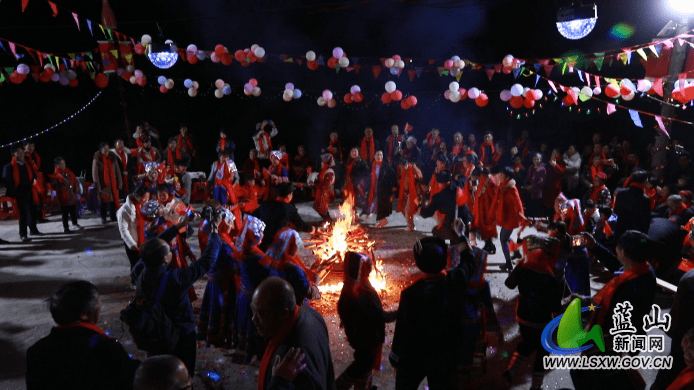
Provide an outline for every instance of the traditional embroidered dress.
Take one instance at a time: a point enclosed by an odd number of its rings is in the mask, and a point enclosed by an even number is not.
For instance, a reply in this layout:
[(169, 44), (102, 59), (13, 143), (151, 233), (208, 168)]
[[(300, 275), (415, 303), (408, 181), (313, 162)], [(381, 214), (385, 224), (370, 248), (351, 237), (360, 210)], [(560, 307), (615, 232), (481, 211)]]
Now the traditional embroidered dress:
[(311, 290), (315, 276), (311, 271), (307, 269), (301, 259), (297, 254), (298, 249), (304, 245), (299, 235), (295, 230), (288, 228), (284, 228), (277, 236), (266, 252), (267, 256), (271, 259), (269, 273), (270, 276), (277, 276), (287, 281), (292, 287), (294, 291), (297, 304), (300, 305), (308, 300), (311, 294)]
[(235, 216), (235, 229), (242, 229), (242, 222), (241, 211), (238, 205), (239, 201), (236, 193), (232, 184), (235, 172), (237, 171), (235, 163), (231, 160), (227, 160), (226, 163), (221, 165), (218, 169), (215, 175), (215, 186), (213, 192), (214, 199), (221, 204), (227, 206)]
[(321, 170), (314, 186), (315, 196), (313, 205), (313, 209), (324, 219), (330, 219), (329, 212), (329, 204), (335, 200), (334, 188), (335, 178), (335, 173), (332, 168), (334, 165), (334, 161), (331, 154), (327, 154), (322, 157), (323, 161)]
[(278, 130), (274, 127), (272, 129), (270, 134), (260, 128), (260, 123), (256, 127), (257, 131), (255, 135), (252, 137), (255, 144), (255, 148), (258, 152), (258, 159), (268, 159), (272, 150), (272, 145), (271, 138), (278, 134)]

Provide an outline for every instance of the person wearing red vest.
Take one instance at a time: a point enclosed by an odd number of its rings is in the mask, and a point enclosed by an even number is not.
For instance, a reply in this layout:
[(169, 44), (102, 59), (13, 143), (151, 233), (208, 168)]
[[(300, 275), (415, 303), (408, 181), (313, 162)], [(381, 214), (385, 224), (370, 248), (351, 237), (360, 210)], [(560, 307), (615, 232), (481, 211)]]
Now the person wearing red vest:
[(62, 220), (65, 233), (71, 233), (68, 224), (68, 214), (70, 215), (73, 227), (80, 229), (82, 228), (77, 221), (77, 212), (76, 205), (79, 199), (79, 195), (77, 189), (79, 188), (79, 184), (75, 176), (70, 169), (66, 167), (65, 160), (61, 157), (56, 157), (54, 161), (55, 168), (54, 173), (50, 175), (51, 183), (53, 189), (56, 193), (58, 202), (61, 208), (62, 214)]
[(122, 177), (120, 171), (118, 156), (110, 150), (109, 144), (104, 142), (100, 144), (100, 150), (94, 154), (92, 168), (92, 174), (94, 187), (98, 194), (101, 202), (101, 217), (103, 225), (107, 223), (107, 209), (110, 209), (110, 216), (111, 222), (117, 222), (116, 211), (120, 206), (118, 195), (118, 191), (122, 186)]
[(491, 174), (489, 168), (483, 167), (474, 169), (471, 175), (471, 181), (479, 181), (474, 196), (473, 207), (471, 211), (473, 216), (472, 229), (478, 233), (481, 238), (485, 243), (484, 250), (492, 254), (496, 254), (496, 248), (492, 241), (497, 235), (497, 220), (495, 203), (499, 189), (499, 185)]
[(36, 222), (37, 212), (33, 197), (32, 185), (36, 178), (36, 174), (33, 168), (29, 163), (25, 161), (25, 153), (24, 148), (20, 145), (16, 144), (11, 149), (13, 158), (11, 162), (4, 166), (2, 176), (3, 183), (6, 188), (6, 195), (15, 199), (19, 210), (19, 231), (20, 239), (24, 242), (31, 241), (27, 236), (27, 224), (32, 235), (44, 235), (36, 228)]
[(500, 266), (501, 270), (513, 270), (509, 249), (509, 240), (514, 229), (518, 228), (524, 224), (526, 219), (523, 212), (523, 206), (517, 189), (515, 185), (508, 185), (513, 178), (515, 174), (512, 167), (505, 167), (500, 174), (501, 183), (500, 183), (493, 209), (496, 209), (496, 223), (501, 227), (500, 236), (500, 242), (506, 263)]
[(245, 178), (245, 182), (242, 186), (238, 183), (234, 184), (233, 188), (239, 200), (239, 206), (244, 213), (252, 214), (259, 206), (259, 200), (263, 197), (265, 189), (256, 184), (255, 177), (251, 175), (247, 175)]

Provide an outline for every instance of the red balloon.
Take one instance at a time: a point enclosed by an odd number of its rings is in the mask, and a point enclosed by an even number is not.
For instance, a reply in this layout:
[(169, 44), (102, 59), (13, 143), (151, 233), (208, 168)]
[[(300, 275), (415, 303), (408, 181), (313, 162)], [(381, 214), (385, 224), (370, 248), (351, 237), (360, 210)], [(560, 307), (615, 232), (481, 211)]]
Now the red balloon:
[(161, 85), (159, 88), (160, 92), (163, 93), (167, 93), (168, 91), (169, 90), (165, 87), (167, 86)]
[(247, 57), (250, 61), (250, 63), (253, 63), (257, 61), (258, 59), (253, 52), (249, 52), (247, 56)]
[(140, 55), (144, 54), (145, 50), (144, 46), (140, 43), (136, 43), (138, 44), (135, 44), (134, 49), (135, 52)]
[(620, 93), (618, 89), (611, 84), (609, 84), (605, 89), (604, 91), (605, 95), (609, 97), (609, 98), (613, 98), (617, 97)]
[(688, 101), (694, 100), (694, 84), (691, 84), (684, 88), (684, 93), (687, 100)]
[(578, 95), (575, 90), (571, 89), (567, 89), (567, 96), (569, 97), (568, 102), (569, 100), (570, 104), (577, 104), (578, 100)]
[(250, 61), (246, 59), (245, 59), (241, 61), (240, 60), (241, 65), (245, 67), (248, 67), (250, 65)]
[(51, 68), (47, 68), (43, 71), (49, 75), (49, 78), (53, 76), (55, 72)]
[(449, 59), (444, 62), (444, 66), (446, 70), (450, 70), (452, 67), (454, 63), (453, 61)]
[(509, 74), (511, 73), (513, 69), (512, 67), (504, 66), (502, 68), (502, 72), (505, 74)]
[(406, 110), (410, 108), (410, 106), (407, 99), (403, 100), (402, 100), (400, 104), (402, 109), (404, 109)]
[(245, 52), (242, 50), (236, 50), (234, 54), (235, 59), (240, 62), (244, 60), (246, 57)]
[(467, 98), (467, 90), (464, 88), (459, 88), (459, 90), (458, 90), (460, 94), (461, 95), (460, 100), (463, 100)]
[(196, 55), (189, 53), (187, 55), (187, 59), (189, 63), (194, 65), (195, 64), (198, 62), (198, 59)]
[(401, 60), (401, 56), (400, 56), (396, 54), (397, 55), (393, 55), (392, 58), (395, 61)]
[(217, 55), (217, 56), (221, 57), (227, 50), (225, 46), (221, 44), (217, 44), (219, 45), (216, 45), (214, 50)]
[(327, 65), (330, 69), (335, 69), (337, 64), (339, 60), (337, 58), (333, 57), (332, 57), (328, 60)]
[(363, 98), (363, 94), (359, 92), (352, 95), (352, 100), (357, 103), (358, 103), (362, 102)]
[(565, 106), (569, 106), (572, 105), (571, 100), (571, 99), (567, 94), (562, 100)]
[(527, 97), (530, 96), (529, 92), (526, 96), (526, 98), (524, 101), (524, 106), (529, 109), (533, 108), (535, 105), (535, 100)]
[(384, 92), (381, 98), (382, 102), (385, 104), (391, 103), (392, 102), (392, 98), (390, 93), (386, 92)]
[(141, 86), (145, 86), (146, 84), (146, 77), (144, 76), (140, 78), (139, 78), (137, 82), (138, 85)]
[(403, 96), (401, 91), (397, 90), (395, 90), (390, 94), (393, 101), (401, 101)]
[(413, 95), (412, 95), (407, 98), (407, 99), (410, 106), (414, 106), (417, 105), (418, 101), (416, 97)]
[(26, 75), (19, 74), (15, 69), (11, 75), (9, 80), (15, 84), (19, 84), (25, 80), (26, 79)]
[(343, 51), (343, 53), (342, 57), (347, 57), (347, 53)]
[(42, 71), (39, 76), (40, 81), (45, 83), (50, 81), (51, 75), (49, 75), (49, 73), (45, 71)]
[(484, 107), (488, 105), (489, 101), (489, 99), (487, 95), (483, 93), (479, 93), (481, 94), (475, 99), (475, 103), (480, 107)]
[(632, 90), (626, 85), (622, 85), (620, 89), (620, 94), (624, 96), (631, 94)]
[(686, 95), (684, 90), (678, 88), (678, 89), (673, 90), (673, 91), (671, 95), (674, 99), (681, 103), (685, 103), (689, 101)]
[(78, 86), (79, 83), (77, 79), (74, 79), (70, 80), (68, 85), (71, 87), (74, 87)]
[(532, 95), (534, 100), (538, 100), (541, 99), (542, 95), (542, 93), (541, 91), (537, 89), (534, 89), (529, 91)]
[(94, 80), (96, 84), (99, 88), (105, 88), (108, 84), (108, 78), (105, 74), (101, 73), (97, 75), (96, 76)]
[(353, 101), (353, 97), (351, 93), (346, 93), (348, 94), (345, 94), (343, 99), (346, 104), (351, 104)]
[(330, 108), (334, 108), (336, 106), (336, 102), (335, 99), (331, 99), (327, 101), (327, 106)]
[(307, 61), (307, 67), (311, 70), (316, 70), (318, 69), (318, 65), (317, 61)]
[(512, 107), (516, 109), (517, 109), (523, 106), (524, 101), (522, 96), (513, 96), (510, 100), (509, 102), (511, 106)]
[(253, 87), (257, 87), (258, 83), (256, 79), (255, 78), (251, 78), (249, 81), (249, 85), (250, 83)]
[(221, 57), (221, 61), (223, 64), (224, 65), (231, 65), (232, 61), (232, 57), (230, 53), (224, 53)]

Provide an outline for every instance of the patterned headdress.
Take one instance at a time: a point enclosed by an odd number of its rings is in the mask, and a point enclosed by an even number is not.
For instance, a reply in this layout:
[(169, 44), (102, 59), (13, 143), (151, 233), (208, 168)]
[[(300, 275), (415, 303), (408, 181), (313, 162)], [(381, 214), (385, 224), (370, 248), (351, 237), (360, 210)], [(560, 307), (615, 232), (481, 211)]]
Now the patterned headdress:
[(285, 153), (279, 150), (274, 150), (270, 152), (270, 155), (277, 158), (279, 160), (281, 160), (285, 154)]
[(291, 243), (293, 238), (298, 251), (298, 249), (303, 247), (303, 242), (298, 234), (295, 230), (291, 229), (284, 229), (266, 252), (266, 254), (276, 260), (280, 260), (283, 254), (285, 254)]
[(141, 212), (148, 217), (148, 218), (153, 219), (157, 217), (161, 206), (158, 202), (157, 200), (150, 200), (143, 204), (141, 208)]
[(255, 237), (254, 241), (249, 244), (252, 246), (257, 246), (261, 241), (263, 237), (263, 232), (266, 226), (264, 222), (257, 218), (247, 214), (244, 218), (244, 225), (242, 229), (241, 233), (237, 238), (236, 243), (236, 247), (241, 251), (246, 238), (247, 231), (250, 230), (252, 231)]

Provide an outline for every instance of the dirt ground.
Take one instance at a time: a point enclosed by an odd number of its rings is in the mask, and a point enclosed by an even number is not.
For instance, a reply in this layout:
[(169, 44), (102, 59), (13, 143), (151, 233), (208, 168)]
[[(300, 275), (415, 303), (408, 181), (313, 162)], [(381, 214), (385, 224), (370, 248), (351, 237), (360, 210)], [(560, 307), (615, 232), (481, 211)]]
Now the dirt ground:
[[(61, 284), (80, 279), (89, 280), (98, 287), (104, 307), (98, 325), (121, 342), (133, 358), (144, 359), (144, 354), (136, 349), (125, 327), (118, 318), (120, 312), (134, 295), (129, 286), (128, 262), (116, 224), (101, 225), (99, 216), (86, 211), (80, 222), (86, 228), (73, 235), (63, 234), (59, 215), (50, 215), (48, 223), (40, 224), (39, 228), (45, 235), (25, 244), (19, 241), (17, 223), (13, 220), (0, 221), (0, 238), (10, 241), (7, 245), (0, 244), (0, 359), (0, 389), (24, 389), (26, 349), (49, 332), (54, 324), (44, 302)], [(387, 276), (387, 290), (381, 295), (387, 310), (396, 310), (400, 291), (418, 275), (412, 256), (412, 247), (416, 238), (426, 236), (436, 224), (432, 219), (424, 220), (417, 217), (415, 232), (404, 232), (405, 220), (399, 212), (388, 217), (389, 223), (384, 229), (375, 229), (373, 218), (364, 222), (370, 237), (384, 242), (376, 246), (375, 255), (383, 259), (383, 270)], [(507, 274), (498, 270), (498, 265), (504, 263), (500, 248), (496, 255), (489, 255), (487, 278), (490, 282), (495, 306), (505, 337), (504, 344), (492, 343), (487, 350), (487, 371), (480, 388), (491, 389), (504, 388), (521, 389), (530, 388), (530, 362), (511, 387), (507, 386), (500, 375), (504, 370), (519, 338), (514, 312), (517, 291), (507, 289), (503, 283)], [(232, 363), (229, 351), (210, 348), (199, 342), (195, 388), (257, 389), (258, 367)], [(336, 374), (341, 373), (352, 360), (352, 351), (347, 342), (335, 311), (338, 295), (324, 294), (322, 301), (312, 303), (323, 315), (329, 328), (331, 348)], [(384, 389), (394, 389), (394, 372), (387, 359), (393, 334), (394, 324), (388, 324), (381, 371), (374, 376), (374, 383)], [(573, 388), (568, 371), (555, 370), (545, 374), (544, 389)], [(305, 221), (318, 222), (318, 216), (311, 208), (310, 202), (297, 205)], [(607, 281), (605, 273), (595, 272), (592, 276), (592, 289), (596, 291)], [(212, 386), (203, 376), (212, 370), (222, 376), (222, 383)], [(659, 294), (655, 301), (669, 310), (672, 300), (672, 295)], [(199, 305), (204, 291), (206, 278), (196, 284)], [(649, 387), (655, 377), (655, 371), (642, 371)], [(196, 236), (188, 240), (195, 252), (199, 253)], [(302, 253), (307, 263), (312, 262), (311, 256), (305, 248)], [(420, 385), (420, 389), (428, 389), (425, 381)], [(666, 351), (669, 351), (669, 338), (666, 337)], [(530, 228), (524, 234), (534, 233)]]

